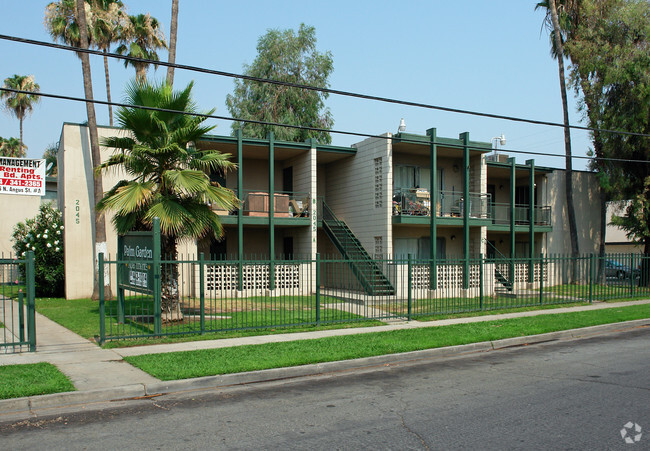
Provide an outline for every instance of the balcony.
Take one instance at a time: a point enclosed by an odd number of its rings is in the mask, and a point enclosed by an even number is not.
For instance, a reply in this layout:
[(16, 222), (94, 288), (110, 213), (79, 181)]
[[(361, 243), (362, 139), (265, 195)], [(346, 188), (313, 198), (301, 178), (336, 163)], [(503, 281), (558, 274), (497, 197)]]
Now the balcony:
[[(395, 189), (393, 195), (393, 216), (431, 216), (431, 208), (430, 195), (428, 191), (420, 189)], [(438, 191), (436, 198), (436, 213), (437, 217), (449, 217), (462, 218), (464, 213), (464, 198), (462, 192), (452, 191)], [(491, 195), (486, 193), (469, 193), (469, 214), (470, 218), (479, 219), (490, 219), (490, 213)]]
[[(492, 203), (490, 207), (491, 212), (490, 213), (493, 224), (505, 225), (510, 225), (510, 204), (504, 203)], [(551, 226), (551, 206), (534, 206), (535, 221), (535, 225), (544, 226)], [(515, 205), (515, 225), (529, 225), (529, 205), (517, 204), (519, 205)]]
[[(310, 197), (309, 193), (292, 192), (279, 192), (274, 192), (273, 213), (275, 218), (308, 218), (310, 215)], [(242, 214), (246, 217), (268, 217), (270, 209), (270, 197), (268, 192), (257, 190), (243, 190), (240, 198), (242, 205)], [(238, 214), (237, 209), (231, 211), (221, 210), (214, 208), (213, 209), (219, 216), (234, 216)]]

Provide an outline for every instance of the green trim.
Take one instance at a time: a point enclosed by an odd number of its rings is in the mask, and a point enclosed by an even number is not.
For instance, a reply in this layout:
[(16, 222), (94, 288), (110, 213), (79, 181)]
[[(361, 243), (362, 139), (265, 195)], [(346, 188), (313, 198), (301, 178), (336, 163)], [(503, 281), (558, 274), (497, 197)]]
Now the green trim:
[[(515, 214), (515, 208), (516, 172), (516, 168), (515, 157), (508, 159), (510, 166), (510, 194), (509, 198), (510, 208), (510, 222), (509, 226), (510, 234), (510, 258), (515, 259), (515, 233), (516, 229)], [(510, 277), (514, 283), (514, 264), (511, 262), (510, 269)]]
[(529, 167), (530, 172), (529, 179), (529, 257), (530, 259), (528, 275), (529, 283), (533, 283), (534, 279), (534, 244), (535, 222), (535, 163), (534, 159), (526, 160), (526, 163)]
[[(498, 167), (509, 169), (511, 165), (510, 163), (499, 162), (486, 160), (487, 166)], [(564, 169), (536, 166), (535, 169), (537, 173), (550, 173), (556, 170), (564, 170)], [(516, 169), (528, 171), (530, 167), (526, 164), (522, 165), (523, 164), (516, 164)], [(510, 160), (511, 158), (515, 159), (512, 157), (507, 160)], [(584, 172), (590, 172), (589, 170)]]
[[(458, 139), (452, 138), (436, 137), (436, 144), (441, 147), (455, 147), (461, 149), (463, 149), (468, 146), (472, 150), (487, 153), (492, 151), (492, 143), (468, 140), (466, 144), (460, 136)], [(419, 135), (401, 132), (403, 133), (398, 133), (393, 136), (393, 143), (406, 143), (430, 145), (431, 139), (428, 134), (426, 135)]]
[[(430, 274), (430, 284), (429, 288), (434, 290), (437, 289), (437, 191), (437, 131), (435, 128), (427, 129), (427, 134), (430, 138), (430, 227), (430, 254), (431, 262), (429, 270)], [(410, 264), (410, 254), (409, 256), (409, 266)], [(411, 273), (409, 268), (409, 278)], [(410, 289), (409, 294), (410, 297)]]
[[(339, 153), (344, 153), (352, 155), (356, 154), (357, 150), (352, 147), (339, 146), (323, 145), (315, 143), (313, 146), (309, 139), (307, 142), (297, 142), (275, 141), (273, 145), (277, 148), (288, 148), (309, 150), (313, 148), (319, 151)], [(236, 136), (211, 135), (205, 135), (200, 141), (210, 142), (236, 144), (238, 140)], [(265, 139), (255, 138), (247, 138), (243, 137), (242, 140), (243, 145), (251, 146), (269, 147), (269, 138)]]
[[(243, 291), (243, 260), (244, 256), (243, 241), (243, 228), (244, 222), (243, 217), (244, 199), (241, 198), (244, 192), (243, 179), (243, 137), (241, 129), (237, 129), (236, 133), (237, 145), (237, 155), (238, 161), (237, 178), (238, 198), (239, 196), (242, 203), (237, 212), (237, 218), (238, 252), (238, 289)], [(222, 224), (224, 223), (222, 218)]]
[[(274, 217), (274, 226), (297, 226), (302, 227), (311, 224), (310, 218), (299, 217), (289, 218), (284, 218)], [(269, 218), (266, 216), (243, 216), (241, 222), (242, 226), (269, 226)], [(220, 217), (222, 225), (239, 225), (238, 219), (238, 215), (225, 215)]]
[(269, 256), (270, 260), (269, 265), (269, 290), (275, 290), (275, 234), (274, 211), (274, 196), (275, 192), (274, 183), (274, 173), (275, 167), (274, 158), (275, 144), (273, 132), (269, 132), (268, 138), (269, 158), (269, 213), (268, 217), (269, 231)]

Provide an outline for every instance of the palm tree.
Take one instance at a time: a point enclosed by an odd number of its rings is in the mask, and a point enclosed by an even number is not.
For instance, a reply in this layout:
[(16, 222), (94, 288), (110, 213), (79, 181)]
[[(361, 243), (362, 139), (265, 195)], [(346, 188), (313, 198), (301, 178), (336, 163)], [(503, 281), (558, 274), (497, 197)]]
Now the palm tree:
[[(123, 3), (119, 0), (86, 0), (86, 13), (88, 29), (89, 46), (94, 46), (104, 52), (104, 64), (110, 125), (113, 126), (113, 119), (111, 102), (110, 81), (107, 54), (112, 44), (118, 42), (127, 17)], [(53, 40), (75, 47), (80, 47), (81, 40), (76, 11), (76, 0), (60, 0), (56, 2), (52, 2), (46, 7), (45, 18), (45, 24)]]
[(33, 94), (23, 92), (1, 91), (0, 96), (5, 102), (5, 108), (19, 120), (20, 128), (20, 144), (22, 150), (25, 147), (23, 137), (23, 121), (26, 115), (31, 114), (35, 104), (41, 100), (37, 93), (40, 91), (40, 87), (35, 81), (32, 75), (16, 75), (5, 79), (3, 87), (9, 89), (32, 92)]
[[(177, 240), (185, 238), (220, 237), (223, 233), (221, 222), (209, 204), (223, 210), (233, 210), (239, 203), (232, 191), (210, 182), (208, 173), (228, 171), (236, 166), (217, 150), (199, 150), (193, 145), (214, 127), (204, 125), (205, 118), (185, 114), (121, 107), (116, 113), (118, 125), (131, 133), (129, 137), (110, 137), (101, 141), (104, 146), (116, 149), (114, 153), (100, 168), (104, 171), (120, 167), (130, 179), (118, 182), (104, 197), (98, 205), (99, 211), (114, 211), (113, 223), (119, 234), (134, 230), (151, 230), (154, 217), (160, 218), (161, 232), (161, 253), (166, 260), (177, 259)], [(176, 92), (167, 84), (153, 85), (136, 80), (127, 87), (126, 97), (129, 105), (152, 107), (189, 113), (198, 112), (191, 96), (192, 82), (184, 90)], [(162, 310), (166, 321), (182, 319), (179, 302), (177, 264), (168, 264), (162, 270)]]
[[(116, 50), (118, 54), (151, 61), (158, 61), (159, 57), (156, 51), (163, 48), (167, 48), (163, 33), (158, 20), (150, 16), (150, 14), (140, 14), (136, 16), (128, 16), (128, 22), (124, 29), (122, 39), (122, 43)], [(126, 68), (131, 65), (135, 68), (138, 81), (143, 82), (146, 78), (146, 72), (150, 63), (139, 61), (130, 61), (128, 60), (124, 62)]]
[[(536, 8), (545, 8), (547, 11), (545, 21), (551, 33), (552, 39), (551, 53), (558, 60), (558, 66), (561, 96), (563, 109), (563, 115), (565, 146), (565, 164), (566, 168), (565, 173), (566, 197), (568, 214), (569, 230), (571, 245), (572, 255), (577, 256), (579, 253), (577, 229), (573, 198), (572, 155), (569, 122), (566, 83), (565, 79), (564, 60), (563, 39), (562, 32), (570, 27), (560, 27), (558, 13), (558, 9), (555, 0), (549, 0), (537, 4)], [(575, 0), (561, 0), (564, 11), (571, 11), (578, 6)], [(569, 14), (565, 14), (564, 18), (569, 17)]]
[(25, 157), (27, 146), (21, 146), (19, 139), (13, 137), (7, 139), (0, 137), (0, 156), (8, 157), (21, 158)]
[(59, 148), (59, 142), (55, 142), (48, 145), (43, 154), (45, 161), (47, 173), (45, 174), (48, 176), (56, 176), (58, 173), (58, 160), (57, 156)]
[[(94, 105), (92, 102), (93, 98), (91, 71), (88, 53), (78, 53), (81, 58), (85, 98), (88, 100), (86, 104), (90, 142), (91, 159), (94, 169), (101, 164), (101, 158)], [(99, 299), (98, 257), (100, 253), (106, 252), (106, 231), (104, 215), (93, 207), (92, 212), (95, 222), (95, 258), (94, 263), (96, 270), (94, 274), (94, 286), (92, 298)], [(87, 6), (84, 0), (76, 0), (76, 20), (79, 25), (80, 48), (89, 48), (89, 37), (86, 20)], [(93, 204), (103, 197), (103, 184), (101, 174), (96, 174), (93, 180)], [(111, 297), (108, 277), (103, 288), (106, 299)]]
[(127, 17), (122, 1), (118, 0), (92, 0), (91, 7), (93, 13), (90, 25), (92, 32), (92, 40), (95, 46), (104, 53), (104, 63), (107, 97), (109, 113), (109, 120), (110, 126), (113, 126), (113, 117), (111, 101), (110, 83), (108, 63), (108, 59), (107, 55), (112, 44), (118, 42), (125, 24)]
[[(179, 0), (172, 0), (172, 4), (171, 23), (170, 32), (169, 55), (168, 62), (171, 64), (175, 64), (176, 55), (177, 33), (178, 14), (179, 4)], [(173, 86), (174, 76), (174, 66), (168, 66), (167, 75), (167, 83), (171, 86)]]

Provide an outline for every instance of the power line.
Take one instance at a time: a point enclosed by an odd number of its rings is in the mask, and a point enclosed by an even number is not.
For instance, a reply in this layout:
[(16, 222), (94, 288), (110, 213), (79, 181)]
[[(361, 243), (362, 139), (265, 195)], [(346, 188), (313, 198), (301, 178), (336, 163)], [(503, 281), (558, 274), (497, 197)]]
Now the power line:
[[(110, 102), (102, 100), (87, 100), (83, 98), (47, 93), (20, 90), (4, 87), (0, 87), (0, 91), (4, 91), (22, 94), (29, 94), (49, 98), (79, 102), (90, 102), (94, 104), (105, 105), (110, 105), (119, 107), (180, 114), (198, 117), (236, 122), (240, 122), (289, 128), (312, 131), (324, 132), (366, 138), (393, 139), (389, 136), (339, 130), (326, 129), (314, 127), (298, 125), (294, 125), (265, 121), (237, 118), (201, 113), (192, 113), (183, 111), (138, 105), (133, 105), (116, 102)], [(577, 156), (572, 155), (571, 158), (576, 159), (608, 161), (634, 163), (650, 163), (648, 160), (633, 160), (629, 159)], [(498, 151), (516, 154), (566, 158), (566, 155), (508, 149), (502, 149)], [(404, 138), (400, 138), (401, 142), (420, 144), (426, 144), (426, 141)], [(463, 145), (449, 144), (445, 142), (444, 147), (463, 148)], [(482, 146), (478, 147), (469, 145), (469, 148), (475, 150), (487, 150)]]
[[(0, 39), (16, 42), (52, 48), (80, 53), (84, 53), (142, 63), (158, 65), (202, 73), (284, 86), (349, 97), (414, 107), (503, 120), (565, 128), (565, 125), (561, 123), (524, 118), (448, 107), (371, 95), (327, 88), (321, 88), (313, 86), (287, 82), (210, 69), (201, 67), (161, 61), (156, 61), (111, 53), (105, 53), (101, 51), (30, 39), (0, 34)], [(650, 134), (646, 134), (619, 130), (602, 129), (576, 125), (567, 125), (568, 128), (587, 131), (646, 137), (650, 137)]]

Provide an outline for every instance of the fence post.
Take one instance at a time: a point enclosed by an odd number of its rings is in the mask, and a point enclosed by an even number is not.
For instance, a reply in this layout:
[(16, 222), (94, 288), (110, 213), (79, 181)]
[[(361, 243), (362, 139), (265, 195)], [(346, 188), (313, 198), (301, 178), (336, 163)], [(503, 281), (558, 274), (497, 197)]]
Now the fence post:
[[(407, 320), (411, 322), (412, 308), (412, 294), (411, 290), (412, 284), (412, 256), (409, 252), (407, 259), (407, 290), (408, 294), (407, 295)], [(430, 273), (430, 278), (432, 275)]]
[(24, 331), (25, 326), (24, 317), (24, 292), (20, 289), (18, 298), (19, 308), (19, 340), (22, 344), (25, 340), (25, 336)]
[(634, 265), (635, 261), (634, 254), (630, 252), (630, 272), (629, 276), (630, 280), (630, 297), (634, 297)]
[[(100, 322), (99, 326), (99, 344), (102, 345), (104, 344), (106, 335), (105, 326), (105, 303), (104, 280), (104, 254), (99, 252), (98, 257), (98, 267), (99, 303)], [(124, 311), (120, 309), (120, 301), (118, 298), (118, 309), (122, 311), (118, 311), (118, 315), (122, 314), (121, 319), (123, 323), (124, 320), (123, 315)]]
[(320, 306), (321, 308), (320, 301), (320, 280), (321, 276), (320, 271), (320, 254), (316, 252), (316, 310), (316, 323), (320, 326)]
[(540, 297), (539, 299), (540, 305), (543, 305), (543, 301), (544, 273), (544, 258), (543, 253), (540, 253), (539, 262), (539, 287)]
[(590, 304), (593, 303), (593, 293), (594, 271), (594, 266), (595, 253), (590, 253), (589, 275), (588, 300)]
[(153, 289), (154, 305), (154, 333), (156, 336), (160, 336), (162, 327), (161, 312), (161, 265), (162, 267), (161, 258), (160, 220), (157, 216), (153, 221), (153, 240), (154, 244), (153, 249), (153, 263), (154, 285)]
[(202, 251), (199, 256), (199, 284), (200, 306), (200, 326), (201, 334), (205, 334), (205, 303), (204, 280), (204, 254)]
[(484, 256), (481, 252), (481, 254), (479, 254), (479, 285), (480, 289), (479, 294), (479, 299), (480, 309), (483, 310), (484, 304)]
[(27, 302), (28, 317), (27, 320), (29, 347), (30, 352), (34, 352), (36, 349), (36, 336), (35, 313), (35, 273), (34, 252), (30, 250), (27, 254), (26, 264)]

